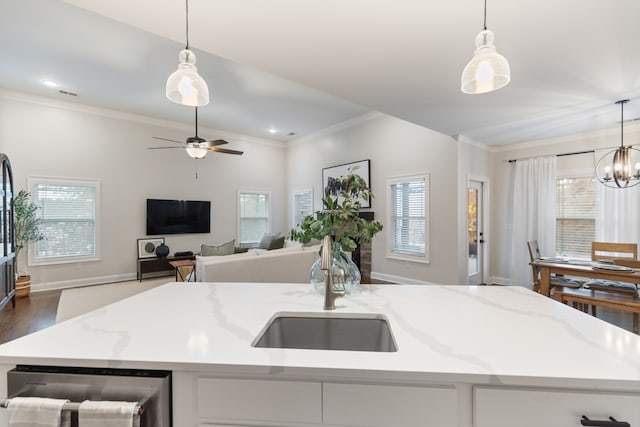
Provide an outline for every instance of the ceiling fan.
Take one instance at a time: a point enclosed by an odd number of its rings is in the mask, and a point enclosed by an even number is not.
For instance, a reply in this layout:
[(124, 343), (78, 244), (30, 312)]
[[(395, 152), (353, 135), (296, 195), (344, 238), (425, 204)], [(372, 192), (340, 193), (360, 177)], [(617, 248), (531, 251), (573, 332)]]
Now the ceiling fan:
[(223, 153), (227, 154), (242, 155), (243, 151), (221, 148), (219, 146), (229, 143), (226, 141), (221, 139), (208, 141), (198, 136), (198, 108), (195, 106), (195, 136), (188, 137), (184, 143), (183, 142), (166, 138), (153, 136), (154, 139), (181, 144), (180, 146), (154, 147), (150, 147), (149, 149), (165, 149), (184, 148), (189, 156), (196, 159), (203, 159), (209, 151)]

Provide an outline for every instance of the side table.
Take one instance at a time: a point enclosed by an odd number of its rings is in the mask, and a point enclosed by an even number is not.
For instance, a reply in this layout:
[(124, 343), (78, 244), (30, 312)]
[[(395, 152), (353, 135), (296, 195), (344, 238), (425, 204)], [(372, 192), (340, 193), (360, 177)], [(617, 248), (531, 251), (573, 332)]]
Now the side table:
[(174, 261), (170, 261), (169, 264), (175, 268), (176, 282), (189, 282), (189, 274), (193, 273), (193, 282), (197, 281), (195, 274), (195, 260), (178, 260)]

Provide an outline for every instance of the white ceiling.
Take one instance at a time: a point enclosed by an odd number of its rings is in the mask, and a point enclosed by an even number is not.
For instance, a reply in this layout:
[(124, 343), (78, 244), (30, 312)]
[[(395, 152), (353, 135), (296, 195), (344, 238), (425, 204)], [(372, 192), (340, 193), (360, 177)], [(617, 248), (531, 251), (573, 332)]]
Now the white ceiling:
[[(509, 144), (616, 126), (621, 110), (613, 103), (620, 98), (633, 99), (625, 108), (625, 120), (640, 118), (640, 0), (488, 0), (487, 26), (496, 34), (496, 47), (511, 62), (512, 82), (502, 90), (482, 95), (465, 95), (459, 90), (461, 70), (473, 54), (475, 36), (482, 28), (483, 0), (231, 0), (190, 0), (190, 44), (198, 55), (198, 68), (210, 87), (212, 103), (201, 110), (201, 122), (208, 127), (285, 140), (288, 132), (304, 135), (375, 109), (450, 135), (461, 135), (489, 145)], [(44, 94), (38, 80), (48, 77), (62, 81), (64, 86), (79, 94), (76, 101), (173, 120), (189, 121), (193, 114), (163, 98), (165, 78), (176, 68), (178, 51), (185, 46), (184, 0), (70, 0), (66, 1), (0, 0), (0, 44), (4, 58), (0, 73), (0, 86), (18, 90)], [(265, 131), (273, 125), (280, 131), (272, 137)]]

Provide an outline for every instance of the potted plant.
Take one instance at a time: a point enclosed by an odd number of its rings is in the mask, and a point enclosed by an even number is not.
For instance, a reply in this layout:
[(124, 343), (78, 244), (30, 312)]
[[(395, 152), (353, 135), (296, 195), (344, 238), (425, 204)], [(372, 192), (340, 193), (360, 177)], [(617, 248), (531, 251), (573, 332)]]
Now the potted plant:
[[(337, 178), (331, 185), (332, 191), (326, 191), (322, 201), (324, 210), (318, 211), (304, 218), (297, 229), (290, 230), (290, 239), (304, 243), (308, 243), (313, 240), (321, 240), (328, 235), (332, 237), (332, 272), (334, 280), (334, 289), (339, 290), (344, 290), (347, 294), (355, 291), (360, 283), (360, 273), (357, 267), (345, 253), (354, 251), (360, 243), (369, 242), (384, 227), (377, 221), (369, 221), (360, 217), (359, 213), (363, 200), (373, 198), (373, 194), (363, 178), (354, 173), (354, 168), (349, 170), (347, 175)], [(311, 275), (311, 282), (320, 293), (324, 293), (325, 272), (320, 269), (320, 259), (312, 266)]]
[(14, 225), (16, 252), (15, 270), (17, 275), (16, 284), (16, 296), (21, 297), (29, 296), (30, 291), (31, 279), (30, 275), (20, 271), (18, 268), (18, 256), (22, 249), (26, 247), (29, 243), (44, 240), (45, 236), (40, 232), (39, 228), (41, 220), (37, 215), (38, 206), (29, 201), (30, 193), (24, 190), (20, 190), (13, 199), (14, 209)]

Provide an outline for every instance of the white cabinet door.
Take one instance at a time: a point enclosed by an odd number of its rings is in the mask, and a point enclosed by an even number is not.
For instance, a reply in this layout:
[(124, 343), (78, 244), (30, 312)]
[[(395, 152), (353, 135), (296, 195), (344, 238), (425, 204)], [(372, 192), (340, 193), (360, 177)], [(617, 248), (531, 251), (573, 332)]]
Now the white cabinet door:
[(562, 390), (474, 387), (474, 427), (538, 427), (542, 426), (565, 427), (579, 427), (582, 414), (593, 420), (609, 420), (610, 415), (619, 421), (629, 422), (633, 427), (640, 426), (640, 393), (615, 393)]
[(276, 423), (322, 423), (322, 409), (321, 386), (320, 382), (230, 379), (210, 378), (201, 377), (197, 379), (197, 414), (200, 419), (214, 421), (251, 424), (255, 422)]
[(457, 427), (457, 395), (455, 387), (420, 387), (354, 384), (323, 383), (323, 416), (324, 424), (360, 427), (422, 427), (427, 426), (450, 427)]

